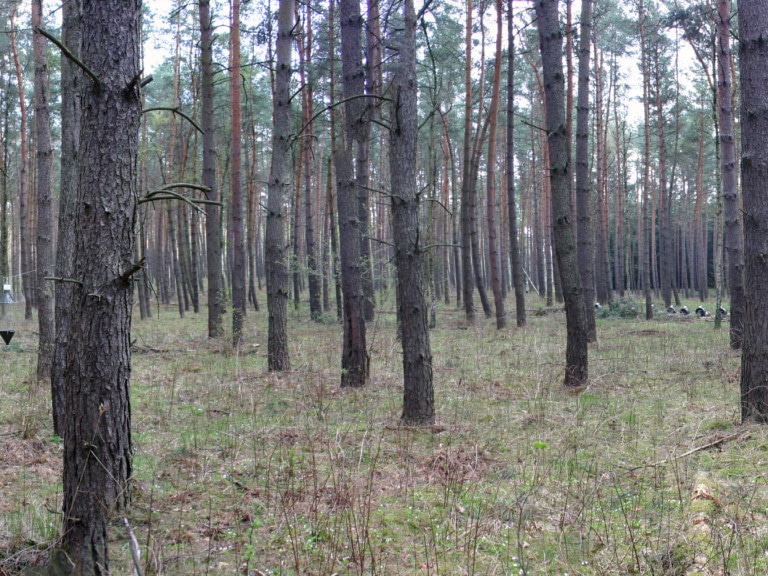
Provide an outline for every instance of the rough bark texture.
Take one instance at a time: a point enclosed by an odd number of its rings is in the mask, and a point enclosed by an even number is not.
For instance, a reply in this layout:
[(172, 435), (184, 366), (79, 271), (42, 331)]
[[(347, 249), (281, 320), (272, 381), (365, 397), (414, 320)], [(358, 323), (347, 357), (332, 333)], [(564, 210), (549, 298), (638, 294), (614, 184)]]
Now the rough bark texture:
[[(672, 302), (673, 268), (674, 249), (672, 235), (672, 228), (670, 204), (671, 200), (668, 188), (666, 139), (664, 130), (665, 120), (665, 114), (661, 97), (663, 80), (659, 57), (659, 47), (654, 45), (654, 71), (656, 102), (657, 132), (659, 145), (658, 152), (658, 230), (659, 244), (658, 257), (660, 270), (658, 277), (665, 309), (669, 308)], [(657, 250), (653, 250), (652, 254), (655, 262)]]
[(268, 321), (268, 370), (273, 371), (290, 370), (287, 331), (287, 311), (289, 295), (289, 278), (286, 254), (285, 224), (287, 217), (284, 199), (289, 184), (285, 168), (290, 146), (290, 90), (293, 13), (293, 4), (291, 0), (281, 0), (279, 5), (276, 62), (272, 148), (272, 156), (268, 186), (265, 251)]
[(731, 77), (732, 72), (730, 44), (730, 0), (719, 0), (717, 21), (718, 25), (718, 41), (717, 48), (718, 70), (718, 114), (721, 155), (722, 184), (725, 219), (725, 246), (728, 259), (728, 284), (730, 291), (730, 344), (733, 349), (741, 349), (744, 308), (744, 292), (742, 234), (741, 224), (739, 216), (740, 208), (734, 131)]
[(400, 38), (397, 62), (393, 71), (392, 88), (393, 101), (390, 122), (390, 164), (393, 234), (398, 281), (398, 317), (402, 339), (404, 388), (404, 401), (402, 419), (408, 425), (431, 425), (434, 421), (434, 399), (432, 361), (428, 322), (428, 305), (424, 275), (424, 253), (419, 232), (419, 194), (416, 176), (418, 121), (415, 30), (417, 24), (412, 0), (405, 0), (404, 30)]
[[(303, 125), (305, 129), (302, 142), (305, 192), (304, 196), (305, 218), (305, 245), (307, 257), (308, 283), (310, 306), (310, 314), (313, 320), (320, 320), (322, 313), (322, 307), (321, 264), (318, 258), (315, 237), (315, 228), (313, 208), (313, 169), (316, 165), (313, 161), (312, 143), (314, 139), (313, 133), (312, 118), (314, 114), (314, 101), (312, 59), (312, 44), (313, 40), (311, 16), (311, 2), (307, 2), (305, 15), (304, 35), (300, 55), (303, 54), (302, 70), (306, 69), (308, 78), (303, 91), (302, 109)], [(318, 173), (315, 178), (320, 178)]]
[(233, 0), (232, 5), (231, 48), (230, 94), (231, 106), (231, 171), (230, 173), (233, 249), (232, 287), (232, 308), (233, 346), (240, 346), (243, 341), (243, 327), (246, 310), (246, 258), (244, 238), (244, 212), (242, 182), (241, 127), (240, 23), (240, 0)]
[(64, 453), (63, 542), (80, 576), (109, 574), (107, 525), (113, 514), (126, 506), (130, 499), (129, 480), (132, 468), (129, 390), (132, 279), (125, 276), (133, 264), (137, 187), (138, 135), (141, 115), (140, 82), (140, 0), (122, 0), (108, 3), (98, 0), (83, 1), (84, 28), (81, 60), (98, 76), (99, 84), (90, 81), (84, 86), (75, 221), (73, 279), (77, 280), (72, 300), (70, 338), (66, 353), (65, 388), (67, 418), (64, 427)]
[(647, 236), (650, 232), (648, 223), (649, 219), (650, 177), (650, 78), (644, 20), (645, 22), (644, 1), (640, 0), (638, 10), (639, 30), (641, 42), (641, 61), (643, 81), (643, 100), (645, 129), (644, 134), (644, 160), (642, 203), (641, 216), (638, 222), (638, 256), (639, 260), (638, 267), (645, 301), (646, 319), (649, 320), (653, 318), (649, 249)]
[[(344, 311), (344, 332), (341, 385), (357, 387), (365, 385), (368, 379), (368, 358), (366, 346), (366, 328), (364, 314), (364, 301), (362, 268), (364, 264), (361, 252), (363, 224), (360, 219), (358, 192), (358, 181), (355, 177), (353, 149), (360, 140), (365, 129), (361, 124), (365, 115), (363, 98), (355, 97), (364, 93), (364, 71), (361, 60), (362, 49), (361, 42), (362, 23), (359, 0), (340, 0), (343, 92), (345, 100), (345, 122), (342, 141), (335, 152), (338, 212), (340, 232), (340, 250)], [(361, 149), (358, 144), (356, 152), (360, 153)]]
[(768, 0), (738, 0), (738, 14), (740, 45), (742, 150), (741, 163), (744, 219), (745, 269), (744, 330), (743, 334), (741, 372), (741, 415), (743, 421), (768, 422), (768, 387), (764, 386), (768, 378), (768, 324), (765, 320), (768, 315), (768, 269), (765, 256), (768, 252), (768, 202), (765, 196), (765, 184), (768, 180), (768, 67), (764, 66), (768, 58), (768, 44), (764, 35), (768, 27)]
[(55, 336), (53, 309), (53, 289), (52, 282), (44, 278), (53, 276), (53, 240), (54, 228), (51, 186), (51, 133), (48, 100), (49, 81), (46, 56), (47, 40), (36, 30), (42, 23), (42, 0), (33, 0), (32, 5), (32, 18), (35, 71), (34, 77), (35, 95), (36, 170), (35, 186), (38, 210), (37, 227), (37, 291), (39, 338), (37, 366), (37, 377), (40, 382), (49, 382), (54, 352)]
[[(213, 30), (211, 21), (209, 0), (199, 0), (199, 13), (201, 33), (201, 123), (203, 130), (203, 184), (210, 189), (208, 196), (209, 200), (217, 201), (219, 196), (216, 184), (216, 139), (214, 125), (214, 85), (212, 63)], [(206, 245), (208, 293), (208, 338), (221, 338), (224, 334), (222, 315), (224, 306), (223, 296), (221, 258), (221, 226), (220, 207), (214, 204), (206, 204)]]
[(535, 5), (537, 15), (546, 102), (546, 119), (549, 153), (549, 177), (551, 185), (551, 210), (556, 258), (563, 290), (567, 320), (566, 365), (564, 383), (567, 387), (585, 385), (588, 380), (588, 358), (585, 311), (569, 199), (569, 178), (570, 166), (566, 148), (567, 132), (564, 105), (564, 83), (562, 61), (562, 38), (558, 18), (558, 0), (538, 0)]
[(507, 83), (507, 106), (506, 165), (508, 204), (510, 235), (510, 248), (512, 275), (515, 294), (516, 312), (516, 323), (519, 328), (527, 324), (525, 305), (524, 271), (522, 265), (519, 243), (519, 234), (517, 224), (517, 214), (514, 163), (514, 38), (513, 15), (510, 2), (508, 13), (508, 60)]
[(494, 302), (497, 329), (503, 329), (506, 325), (506, 315), (501, 285), (502, 281), (498, 248), (496, 217), (497, 206), (496, 201), (496, 139), (501, 81), (501, 66), (502, 28), (503, 20), (501, 0), (496, 0), (497, 32), (491, 102), (489, 112), (489, 134), (487, 164), (486, 213), (488, 236), (489, 265)]
[(461, 264), (463, 293), (462, 293), (466, 322), (473, 323), (475, 319), (474, 292), (474, 282), (472, 270), (471, 231), (471, 220), (473, 208), (471, 204), (471, 194), (469, 178), (470, 170), (470, 160), (472, 153), (471, 139), (472, 95), (471, 57), (472, 51), (472, 0), (467, 0), (465, 34), (465, 91), (464, 114), (464, 140), (462, 158), (461, 211)]
[(578, 79), (575, 174), (577, 229), (577, 252), (585, 305), (587, 337), (588, 341), (593, 342), (597, 339), (594, 313), (595, 289), (594, 233), (592, 223), (592, 184), (590, 176), (589, 135), (590, 130), (589, 121), (590, 57), (592, 6), (592, 0), (582, 0), (581, 7), (578, 64)]

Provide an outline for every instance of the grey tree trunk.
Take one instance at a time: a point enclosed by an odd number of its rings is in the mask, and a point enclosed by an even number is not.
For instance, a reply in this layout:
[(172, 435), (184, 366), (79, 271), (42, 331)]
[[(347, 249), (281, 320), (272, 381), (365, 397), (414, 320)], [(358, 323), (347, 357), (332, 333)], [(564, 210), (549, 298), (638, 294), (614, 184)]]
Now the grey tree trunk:
[(397, 34), (398, 56), (393, 72), (392, 83), (392, 105), (390, 121), (390, 167), (393, 234), (398, 283), (398, 317), (402, 339), (404, 389), (403, 422), (410, 425), (430, 425), (434, 423), (434, 400), (432, 359), (429, 336), (427, 291), (424, 276), (424, 248), (420, 240), (419, 225), (419, 192), (416, 178), (418, 122), (415, 33), (417, 24), (412, 0), (404, 0), (404, 30)]
[(241, 124), (240, 8), (240, 0), (232, 0), (232, 22), (230, 34), (231, 67), (230, 74), (231, 130), (231, 171), (230, 175), (233, 247), (232, 248), (233, 261), (232, 276), (232, 313), (233, 347), (239, 347), (243, 342), (243, 328), (246, 311), (246, 257), (244, 235), (244, 213), (242, 179)]
[(314, 170), (312, 143), (314, 139), (312, 120), (314, 113), (314, 100), (312, 60), (312, 44), (313, 40), (311, 18), (311, 2), (307, 2), (304, 29), (304, 36), (300, 48), (302, 75), (306, 74), (310, 79), (304, 86), (302, 102), (303, 122), (305, 129), (302, 142), (302, 147), (305, 191), (304, 196), (305, 220), (305, 246), (307, 257), (309, 298), (310, 302), (310, 315), (313, 320), (320, 320), (322, 313), (322, 304), (321, 265), (315, 239), (315, 221), (313, 209), (313, 185), (314, 181), (312, 177)]
[[(77, 177), (77, 162), (79, 146), (79, 126), (81, 113), (79, 92), (82, 81), (82, 72), (76, 65), (64, 56), (61, 60), (61, 146), (58, 236), (56, 248), (55, 275), (59, 278), (72, 278), (72, 264), (74, 256), (74, 213)], [(73, 296), (74, 284), (66, 282), (57, 282), (55, 286), (55, 346), (51, 374), (52, 409), (54, 433), (62, 435), (65, 416), (64, 373), (70, 329), (70, 310)], [(62, 5), (62, 41), (74, 56), (79, 58), (82, 36), (82, 9), (80, 0), (73, 0)]]
[(37, 290), (39, 341), (37, 364), (37, 380), (46, 382), (50, 380), (55, 344), (55, 336), (52, 281), (45, 279), (52, 277), (54, 269), (53, 250), (54, 223), (53, 218), (53, 202), (51, 190), (51, 133), (48, 100), (49, 79), (47, 65), (46, 40), (38, 30), (42, 23), (42, 0), (32, 0), (32, 19), (35, 71), (34, 76), (35, 98), (36, 166), (35, 187), (38, 207), (37, 228)]
[(551, 185), (551, 207), (555, 253), (563, 291), (567, 321), (566, 362), (564, 384), (568, 386), (582, 386), (588, 382), (588, 353), (586, 327), (586, 317), (573, 228), (569, 195), (569, 180), (570, 166), (566, 148), (567, 127), (565, 119), (564, 96), (564, 82), (562, 60), (562, 35), (558, 18), (558, 0), (537, 0), (535, 6), (537, 17), (546, 101), (546, 121), (549, 151), (549, 177)]
[(132, 472), (131, 418), (129, 388), (131, 370), (130, 335), (133, 294), (132, 276), (138, 269), (133, 262), (137, 195), (138, 138), (141, 114), (140, 79), (140, 0), (101, 1), (83, 0), (83, 36), (81, 61), (98, 77), (98, 83), (88, 79), (82, 91), (81, 146), (78, 161), (78, 185), (75, 206), (72, 278), (79, 283), (74, 285), (64, 377), (67, 414), (77, 415), (64, 422), (63, 523), (63, 543), (75, 565), (75, 575), (109, 575), (107, 524), (130, 500), (130, 479)]
[(768, 250), (768, 204), (765, 197), (765, 184), (768, 180), (768, 70), (764, 63), (768, 60), (768, 45), (765, 41), (765, 32), (768, 28), (768, 0), (739, 0), (737, 4), (740, 45), (742, 154), (741, 163), (744, 218), (745, 273), (744, 324), (741, 369), (741, 421), (768, 422), (768, 388), (764, 385), (768, 379), (768, 324), (764, 320), (768, 314), (768, 270), (764, 257)]
[(742, 345), (742, 337), (744, 310), (744, 270), (741, 221), (739, 216), (740, 208), (734, 130), (731, 74), (732, 70), (730, 44), (730, 0), (719, 0), (717, 8), (718, 40), (717, 48), (718, 68), (718, 113), (721, 154), (721, 171), (725, 218), (725, 246), (728, 259), (728, 284), (730, 292), (730, 344), (733, 349), (740, 349)]
[(344, 335), (342, 357), (342, 386), (360, 387), (367, 383), (369, 374), (369, 360), (366, 347), (365, 300), (362, 269), (365, 264), (362, 259), (362, 244), (363, 224), (360, 219), (358, 188), (360, 181), (355, 177), (354, 168), (356, 159), (354, 153), (366, 152), (366, 148), (358, 145), (367, 134), (365, 105), (360, 95), (364, 94), (364, 69), (361, 62), (362, 48), (361, 44), (362, 22), (359, 0), (340, 0), (343, 93), (345, 100), (345, 120), (342, 140), (335, 151), (338, 214), (340, 230), (340, 255), (344, 307), (343, 314)]
[[(216, 139), (213, 114), (214, 108), (214, 85), (212, 63), (213, 30), (211, 21), (209, 0), (199, 0), (199, 13), (201, 33), (201, 124), (203, 131), (203, 184), (209, 188), (208, 199), (217, 202), (219, 196), (216, 181)], [(214, 204), (206, 204), (206, 256), (208, 291), (208, 338), (221, 338), (224, 334), (223, 321), (224, 301), (221, 254), (222, 239), (220, 207)]]
[(289, 276), (286, 255), (286, 243), (285, 224), (288, 216), (285, 205), (285, 198), (289, 183), (285, 169), (290, 147), (290, 116), (291, 112), (290, 95), (291, 61), (293, 18), (293, 2), (289, 0), (280, 0), (278, 14), (278, 33), (277, 37), (272, 152), (268, 190), (265, 247), (265, 257), (268, 321), (268, 370), (273, 371), (290, 370), (287, 330), (287, 311), (289, 295)]
[(597, 340), (594, 309), (595, 297), (595, 278), (594, 233), (592, 223), (592, 184), (590, 176), (589, 139), (590, 127), (589, 123), (590, 55), (592, 21), (592, 0), (582, 0), (581, 7), (578, 64), (578, 81), (575, 173), (577, 229), (577, 252), (585, 306), (587, 341), (592, 342)]
[(519, 243), (519, 234), (517, 224), (516, 190), (515, 185), (514, 162), (514, 77), (515, 70), (514, 59), (514, 37), (513, 14), (510, 6), (508, 13), (508, 60), (507, 83), (507, 106), (506, 165), (511, 263), (513, 284), (515, 293), (516, 315), (516, 323), (519, 328), (527, 324), (525, 305), (524, 273), (523, 269)]

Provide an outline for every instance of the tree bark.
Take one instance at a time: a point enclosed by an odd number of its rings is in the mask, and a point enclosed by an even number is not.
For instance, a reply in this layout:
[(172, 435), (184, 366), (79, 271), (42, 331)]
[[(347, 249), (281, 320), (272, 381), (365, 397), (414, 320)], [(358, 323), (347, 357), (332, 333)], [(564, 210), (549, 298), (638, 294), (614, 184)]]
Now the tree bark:
[(470, 324), (475, 321), (474, 290), (474, 282), (472, 270), (471, 230), (472, 229), (471, 220), (472, 203), (470, 185), (470, 163), (472, 152), (471, 136), (472, 130), (471, 118), (472, 112), (472, 78), (471, 74), (472, 36), (472, 0), (467, 0), (465, 31), (465, 79), (464, 124), (464, 140), (462, 157), (461, 200), (461, 248), (462, 296), (465, 313), (466, 322)]
[(233, 347), (240, 347), (243, 343), (243, 328), (246, 311), (246, 260), (244, 238), (244, 217), (242, 183), (241, 124), (241, 74), (240, 51), (240, 0), (232, 0), (232, 19), (230, 35), (231, 64), (230, 77), (231, 125), (231, 169), (230, 176), (232, 223), (233, 232), (232, 307)]
[(419, 223), (419, 193), (417, 179), (417, 150), (418, 120), (416, 61), (416, 21), (413, 0), (404, 0), (404, 29), (395, 43), (398, 47), (398, 56), (392, 79), (392, 110), (390, 120), (390, 166), (393, 234), (398, 281), (398, 317), (402, 339), (404, 387), (403, 422), (410, 425), (430, 425), (434, 423), (434, 399), (432, 361), (428, 322), (428, 305), (424, 275), (424, 248), (420, 242)]
[[(214, 84), (212, 63), (213, 29), (211, 21), (209, 0), (199, 0), (199, 14), (201, 35), (201, 124), (203, 131), (203, 184), (209, 188), (208, 198), (213, 201), (217, 201), (219, 197), (216, 179), (216, 137), (214, 125)], [(208, 338), (221, 338), (224, 334), (223, 322), (224, 302), (224, 295), (222, 283), (222, 240), (220, 207), (214, 204), (206, 204), (206, 257), (208, 292)]]
[(363, 223), (360, 219), (358, 188), (361, 179), (354, 177), (355, 159), (354, 152), (358, 153), (357, 168), (362, 168), (359, 155), (367, 149), (359, 144), (367, 134), (365, 116), (365, 105), (360, 97), (364, 92), (364, 71), (361, 60), (362, 49), (361, 44), (362, 21), (359, 0), (340, 0), (341, 25), (343, 94), (345, 99), (345, 123), (342, 141), (335, 152), (338, 212), (340, 228), (340, 247), (342, 282), (344, 306), (344, 336), (342, 356), (342, 386), (360, 387), (367, 383), (369, 375), (369, 360), (366, 347), (365, 302), (362, 267), (366, 265), (362, 260), (362, 245)]
[(287, 330), (287, 313), (289, 294), (289, 278), (286, 254), (285, 223), (287, 219), (285, 208), (285, 198), (289, 183), (286, 177), (285, 165), (288, 160), (290, 145), (290, 93), (293, 18), (293, 0), (280, 0), (278, 12), (278, 29), (276, 45), (276, 66), (272, 147), (272, 156), (268, 188), (265, 252), (268, 322), (268, 370), (273, 371), (290, 370)]
[(650, 174), (650, 75), (648, 60), (648, 53), (645, 29), (645, 21), (644, 1), (640, 0), (638, 18), (641, 43), (641, 61), (643, 85), (644, 131), (644, 166), (641, 216), (638, 222), (638, 246), (639, 269), (645, 301), (646, 319), (649, 320), (653, 318), (651, 287), (651, 262), (649, 258), (648, 234), (653, 234), (653, 230), (649, 228), (648, 221), (650, 217), (649, 200), (651, 183)]
[(48, 100), (49, 79), (47, 65), (46, 40), (38, 30), (42, 23), (42, 0), (32, 0), (32, 19), (35, 71), (34, 77), (35, 95), (36, 165), (37, 172), (35, 182), (38, 209), (37, 232), (37, 291), (39, 338), (37, 365), (37, 380), (48, 382), (50, 378), (55, 344), (55, 332), (53, 310), (53, 290), (52, 281), (45, 279), (52, 277), (54, 269), (53, 248), (54, 221), (51, 188), (51, 133)]
[(741, 368), (741, 416), (743, 422), (752, 421), (764, 423), (768, 421), (768, 388), (764, 385), (768, 379), (768, 324), (764, 321), (768, 314), (768, 268), (765, 256), (768, 252), (768, 204), (765, 197), (765, 184), (768, 180), (768, 68), (764, 65), (768, 58), (768, 44), (765, 40), (765, 32), (768, 28), (768, 0), (739, 0), (737, 4), (740, 45), (741, 113), (742, 144), (741, 163), (744, 219), (745, 272), (744, 325)]
[(10, 31), (11, 47), (14, 62), (19, 97), (20, 141), (19, 197), (19, 246), (20, 250), (22, 290), (25, 302), (25, 320), (30, 320), (32, 316), (32, 307), (33, 299), (30, 278), (26, 272), (30, 270), (28, 219), (28, 179), (29, 149), (27, 124), (28, 118), (26, 100), (24, 90), (23, 78), (16, 37), (15, 18), (17, 6), (14, 2), (10, 20), (11, 27)]
[(516, 312), (516, 323), (519, 328), (527, 324), (525, 305), (525, 282), (519, 240), (517, 220), (516, 192), (514, 166), (515, 160), (514, 147), (515, 143), (514, 136), (514, 79), (515, 71), (514, 50), (514, 33), (512, 4), (510, 1), (508, 9), (508, 60), (507, 83), (507, 105), (506, 164), (507, 186), (509, 221), (510, 248), (512, 275), (515, 294)]
[(312, 71), (312, 43), (311, 2), (307, 1), (302, 45), (300, 48), (302, 75), (308, 77), (302, 82), (303, 90), (302, 107), (304, 132), (302, 142), (305, 192), (304, 197), (305, 219), (305, 245), (307, 257), (309, 300), (310, 304), (310, 315), (313, 320), (319, 320), (322, 314), (322, 304), (321, 300), (322, 292), (319, 261), (316, 247), (313, 209), (312, 176), (312, 143), (314, 139), (312, 122), (314, 97)]
[[(77, 177), (77, 162), (80, 138), (79, 127), (81, 113), (79, 92), (82, 80), (82, 71), (66, 57), (61, 57), (61, 147), (58, 234), (56, 249), (56, 278), (72, 278), (72, 264), (74, 256), (74, 212)], [(63, 435), (63, 422), (66, 417), (64, 387), (64, 374), (70, 329), (70, 311), (73, 295), (74, 283), (60, 282), (55, 285), (55, 347), (51, 373), (52, 408), (54, 433)], [(79, 57), (82, 34), (82, 9), (80, 0), (73, 0), (62, 5), (62, 41), (75, 57)], [(7, 252), (0, 246), (0, 251)]]
[(569, 193), (569, 181), (570, 165), (566, 150), (566, 141), (567, 132), (564, 105), (564, 83), (562, 61), (562, 38), (558, 18), (558, 0), (538, 0), (535, 5), (537, 17), (546, 99), (546, 121), (550, 157), (549, 174), (551, 193), (554, 243), (565, 303), (567, 326), (566, 362), (564, 384), (568, 386), (584, 386), (588, 381), (588, 353), (586, 329), (586, 317), (570, 208)]
[(502, 293), (500, 266), (500, 260), (498, 249), (496, 219), (496, 176), (495, 172), (496, 158), (496, 139), (501, 80), (502, 40), (503, 20), (501, 0), (496, 0), (497, 21), (495, 58), (491, 102), (489, 112), (489, 141), (488, 145), (486, 195), (486, 216), (488, 232), (489, 265), (494, 302), (497, 329), (502, 329), (506, 327), (506, 315)]
[(744, 311), (744, 271), (741, 224), (739, 216), (740, 207), (734, 131), (731, 73), (732, 73), (730, 43), (730, 0), (719, 0), (717, 7), (718, 40), (717, 47), (718, 71), (718, 113), (721, 154), (721, 172), (725, 219), (725, 245), (728, 261), (728, 284), (730, 292), (730, 344), (733, 349), (741, 349)]
[(130, 337), (133, 286), (128, 272), (133, 264), (137, 189), (138, 137), (141, 114), (140, 83), (140, 0), (124, 0), (106, 3), (99, 0), (83, 0), (83, 38), (81, 59), (100, 81), (84, 85), (75, 222), (73, 276), (80, 284), (75, 284), (71, 312), (71, 337), (66, 351), (65, 388), (67, 417), (64, 429), (64, 454), (63, 543), (75, 565), (76, 576), (109, 574), (107, 522), (129, 502), (132, 467), (129, 386), (131, 368)]
[(592, 223), (592, 184), (590, 176), (589, 137), (590, 128), (589, 123), (590, 53), (592, 21), (592, 0), (582, 0), (581, 4), (579, 49), (578, 60), (578, 80), (575, 172), (576, 180), (577, 251), (586, 315), (586, 333), (588, 342), (595, 342), (597, 338), (594, 309), (595, 297), (595, 276), (594, 233)]

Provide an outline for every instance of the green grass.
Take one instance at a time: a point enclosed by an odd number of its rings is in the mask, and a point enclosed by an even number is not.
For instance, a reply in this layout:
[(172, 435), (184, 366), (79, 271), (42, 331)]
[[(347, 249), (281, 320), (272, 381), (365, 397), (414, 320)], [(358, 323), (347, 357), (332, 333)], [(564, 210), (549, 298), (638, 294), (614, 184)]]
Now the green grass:
[[(461, 313), (442, 305), (432, 337), (437, 424), (427, 429), (401, 427), (402, 375), (392, 307), (385, 304), (368, 331), (372, 362), (370, 386), (363, 390), (339, 389), (341, 327), (334, 322), (311, 323), (305, 310), (290, 317), (292, 371), (281, 375), (266, 372), (266, 312), (248, 312), (244, 352), (206, 338), (206, 313), (181, 319), (172, 308), (161, 310), (161, 319), (134, 320), (132, 396), (135, 481), (133, 504), (127, 514), (141, 546), (147, 574), (570, 574), (674, 574), (685, 563), (686, 549), (677, 545), (690, 526), (691, 488), (698, 473), (705, 473), (717, 487), (721, 505), (712, 521), (713, 546), (710, 573), (760, 574), (768, 570), (767, 487), (768, 427), (738, 425), (739, 356), (728, 348), (728, 323), (715, 332), (711, 319), (672, 320), (664, 314), (652, 322), (612, 315), (598, 319), (598, 342), (590, 347), (590, 386), (575, 395), (562, 388), (565, 330), (564, 314), (529, 315), (529, 327), (496, 331), (492, 319), (467, 327)], [(0, 575), (33, 560), (51, 545), (59, 525), (61, 443), (52, 437), (47, 390), (33, 388), (36, 326), (13, 315), (19, 347), (0, 355)], [(109, 547), (115, 575), (130, 572), (129, 550), (124, 529), (115, 518)]]

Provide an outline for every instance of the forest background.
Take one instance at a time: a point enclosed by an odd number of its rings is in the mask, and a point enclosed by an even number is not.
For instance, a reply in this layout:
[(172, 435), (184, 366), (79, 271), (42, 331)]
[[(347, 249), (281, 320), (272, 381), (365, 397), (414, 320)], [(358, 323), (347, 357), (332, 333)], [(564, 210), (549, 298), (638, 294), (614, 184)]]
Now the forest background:
[[(588, 38), (579, 37), (575, 5), (563, 10), (568, 119), (575, 118), (576, 43), (586, 46), (592, 62), (589, 137), (589, 228), (594, 282), (587, 286), (606, 310), (597, 315), (633, 317), (643, 308), (632, 301), (632, 293), (645, 292), (645, 318), (671, 319), (671, 306), (707, 304), (720, 322), (720, 306), (729, 289), (724, 235), (717, 97), (716, 7), (602, 3), (595, 4)], [(526, 325), (524, 298), (555, 315), (563, 296), (554, 248), (543, 82), (534, 14), (528, 5), (455, 4), (435, 2), (423, 7), (417, 38), (419, 140), (416, 154), (420, 233), (424, 239), (426, 300), (458, 329), (484, 332), (474, 319), (474, 283), (486, 318), (495, 316), (498, 329), (505, 326), (504, 300), (513, 290), (516, 270), (524, 276), (515, 311), (518, 326)], [(144, 39), (153, 38), (150, 21), (160, 28), (171, 55), (154, 65), (151, 82), (141, 83), (144, 113), (139, 160), (140, 201), (136, 257), (146, 264), (136, 278), (137, 307), (142, 321), (160, 317), (173, 304), (180, 318), (201, 311), (210, 276), (208, 219), (201, 212), (203, 153), (199, 22), (196, 6), (180, 6), (167, 15), (144, 20)], [(213, 124), (218, 139), (215, 188), (222, 192), (220, 212), (223, 292), (232, 298), (234, 351), (252, 345), (259, 356), (260, 337), (272, 329), (256, 329), (268, 280), (268, 183), (277, 116), (272, 107), (279, 84), (275, 65), (275, 7), (264, 3), (243, 4), (240, 49), (229, 31), (239, 17), (230, 6), (214, 5), (214, 89)], [(294, 61), (287, 170), (290, 191), (278, 209), (288, 217), (283, 237), (294, 319), (312, 318), (320, 332), (344, 315), (340, 275), (345, 242), (333, 160), (349, 110), (335, 120), (333, 102), (348, 104), (332, 14), (327, 5), (295, 4)], [(40, 175), (31, 160), (40, 153), (39, 110), (25, 118), (32, 97), (32, 30), (19, 25), (28, 15), (13, 4), (4, 7), (11, 16), (0, 66), (3, 99), (2, 208), (0, 232), (1, 273), (23, 305), (27, 326), (43, 300), (39, 237), (56, 232), (41, 226)], [(402, 292), (393, 289), (397, 241), (390, 202), (392, 181), (390, 158), (391, 118), (384, 106), (393, 76), (387, 58), (370, 51), (386, 36), (375, 29), (398, 7), (369, 2), (365, 9), (366, 93), (383, 104), (369, 105), (368, 179), (358, 213), (365, 230), (360, 243), (364, 313), (369, 323), (395, 305)], [(62, 134), (56, 115), (59, 52), (49, 45), (53, 150)], [(353, 552), (342, 560), (362, 572), (380, 561), (367, 542), (350, 542)], [(522, 556), (528, 511), (518, 496), (516, 563)], [(293, 549), (293, 570), (305, 570), (296, 533), (285, 540)], [(248, 313), (237, 304), (239, 265), (244, 268), (243, 300), (248, 302)], [(635, 569), (652, 561), (636, 550), (628, 563)], [(41, 23), (56, 34), (55, 9)], [(573, 220), (578, 221), (575, 181), (571, 184)], [(56, 191), (59, 156), (50, 157)], [(475, 555), (481, 524), (477, 521), (471, 547)], [(364, 355), (376, 370), (372, 343)], [(436, 557), (421, 563), (428, 570), (441, 561)], [(346, 503), (346, 521), (359, 521)], [(535, 439), (533, 448), (542, 451), (548, 442)], [(569, 119), (569, 141), (574, 144), (575, 128)], [(336, 18), (348, 17), (343, 3)], [(370, 513), (371, 490), (363, 509)], [(361, 528), (348, 526), (350, 539)], [(721, 552), (724, 566), (734, 558)], [(714, 439), (713, 446), (737, 436)], [(341, 562), (338, 550), (328, 558)]]

